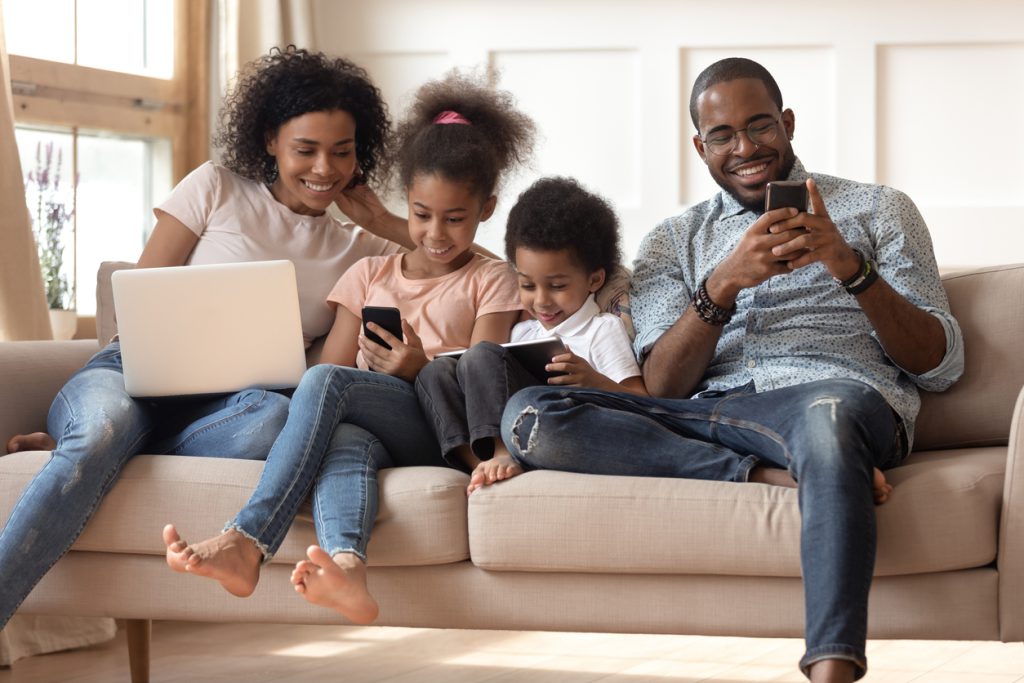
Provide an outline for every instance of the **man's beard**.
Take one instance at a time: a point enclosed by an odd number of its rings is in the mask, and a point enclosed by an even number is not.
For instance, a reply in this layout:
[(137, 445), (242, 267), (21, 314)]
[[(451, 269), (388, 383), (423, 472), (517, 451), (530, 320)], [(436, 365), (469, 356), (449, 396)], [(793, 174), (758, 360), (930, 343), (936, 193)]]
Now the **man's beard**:
[[(765, 208), (764, 203), (765, 201), (764, 192), (761, 193), (760, 197), (753, 200), (748, 201), (736, 196), (726, 184), (713, 174), (713, 178), (720, 188), (735, 199), (741, 206), (750, 211), (760, 214), (764, 213)], [(788, 178), (796, 161), (795, 153), (793, 151), (792, 146), (789, 146), (781, 159), (779, 176), (773, 180), (784, 180)]]

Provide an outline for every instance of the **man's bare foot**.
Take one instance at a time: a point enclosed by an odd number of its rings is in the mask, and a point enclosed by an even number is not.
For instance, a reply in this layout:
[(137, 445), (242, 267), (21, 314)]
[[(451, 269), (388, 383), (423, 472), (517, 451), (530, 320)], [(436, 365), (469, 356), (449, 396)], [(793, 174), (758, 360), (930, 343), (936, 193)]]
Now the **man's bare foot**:
[[(757, 465), (751, 471), (748, 477), (749, 482), (761, 483), (792, 488), (797, 486), (797, 482), (787, 470), (779, 468)], [(893, 489), (892, 485), (888, 484), (882, 471), (874, 467), (873, 474), (873, 497), (876, 505), (881, 505), (889, 499)]]
[(366, 566), (359, 557), (351, 553), (339, 553), (333, 558), (319, 546), (313, 545), (306, 550), (309, 560), (300, 561), (292, 572), (291, 580), (296, 591), (311, 603), (332, 609), (356, 624), (368, 624), (373, 622), (379, 614), (379, 606), (368, 590), (366, 579)]
[(28, 451), (52, 451), (56, 446), (56, 442), (47, 432), (36, 432), (29, 434), (21, 434), (13, 436), (6, 444), (6, 454)]
[(880, 469), (874, 467), (873, 474), (873, 497), (876, 505), (880, 505), (886, 502), (889, 498), (893, 490), (892, 485), (888, 484), (884, 474)]
[(260, 566), (263, 558), (261, 552), (251, 540), (232, 529), (212, 538), (191, 546), (182, 540), (173, 525), (167, 524), (163, 531), (163, 539), (167, 547), (166, 560), (171, 569), (217, 580), (230, 593), (239, 597), (247, 597), (253, 593), (259, 580)]
[(750, 472), (748, 476), (748, 482), (760, 483), (791, 488), (797, 488), (797, 483), (788, 470), (775, 467), (756, 465)]
[(853, 662), (842, 659), (829, 659), (816, 662), (809, 667), (809, 678), (812, 683), (853, 683), (855, 676), (855, 668)]

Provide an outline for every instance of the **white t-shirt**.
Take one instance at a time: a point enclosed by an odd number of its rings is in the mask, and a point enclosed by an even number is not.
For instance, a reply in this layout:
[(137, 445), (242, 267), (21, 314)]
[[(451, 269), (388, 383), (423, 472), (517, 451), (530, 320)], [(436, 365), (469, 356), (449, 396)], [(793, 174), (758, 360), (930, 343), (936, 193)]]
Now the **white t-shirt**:
[(592, 294), (580, 309), (554, 328), (546, 329), (535, 319), (518, 323), (513, 329), (511, 335), (511, 342), (534, 340), (558, 335), (572, 352), (585, 360), (597, 371), (616, 382), (642, 374), (632, 350), (632, 346), (622, 321), (610, 313), (601, 313)]
[(187, 264), (207, 264), (287, 259), (295, 265), (304, 340), (307, 346), (315, 339), (327, 333), (334, 321), (334, 310), (326, 303), (326, 297), (342, 274), (362, 257), (398, 253), (402, 247), (351, 224), (344, 223), (329, 215), (311, 216), (297, 214), (275, 199), (266, 185), (240, 176), (210, 161), (194, 170), (177, 185), (165, 202), (155, 209), (158, 220), (161, 211), (174, 217), (200, 237), (188, 259)]

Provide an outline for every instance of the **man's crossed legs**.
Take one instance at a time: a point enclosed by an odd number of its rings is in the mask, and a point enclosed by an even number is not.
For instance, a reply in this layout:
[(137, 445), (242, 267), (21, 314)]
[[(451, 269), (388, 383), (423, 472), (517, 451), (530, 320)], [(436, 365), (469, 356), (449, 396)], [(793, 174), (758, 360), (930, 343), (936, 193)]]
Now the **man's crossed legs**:
[(512, 454), (526, 469), (549, 469), (584, 473), (683, 478), (745, 482), (760, 463), (786, 469), (797, 482), (802, 525), (801, 559), (804, 582), (807, 651), (799, 664), (806, 674), (815, 663), (851, 662), (859, 678), (866, 669), (867, 603), (875, 556), (874, 471), (896, 466), (906, 454), (906, 439), (899, 419), (878, 391), (861, 382), (843, 379), (820, 381), (759, 393), (750, 385), (699, 399), (662, 399), (571, 388), (531, 387), (513, 396), (504, 413), (501, 433)]

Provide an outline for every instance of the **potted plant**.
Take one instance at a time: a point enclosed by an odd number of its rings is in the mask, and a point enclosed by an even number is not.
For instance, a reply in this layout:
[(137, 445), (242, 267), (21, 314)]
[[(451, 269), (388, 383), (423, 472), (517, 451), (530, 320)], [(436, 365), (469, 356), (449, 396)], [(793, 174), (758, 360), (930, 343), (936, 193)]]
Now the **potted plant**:
[(35, 238), (54, 339), (72, 339), (77, 326), (74, 284), (68, 277), (64, 265), (65, 238), (69, 236), (73, 237), (73, 221), (74, 209), (68, 209), (68, 201), (74, 188), (74, 181), (69, 188), (61, 186), (62, 151), (58, 148), (54, 160), (54, 144), (50, 142), (45, 144), (37, 143), (35, 168), (27, 174), (26, 191), (30, 204), (34, 204), (33, 233)]

